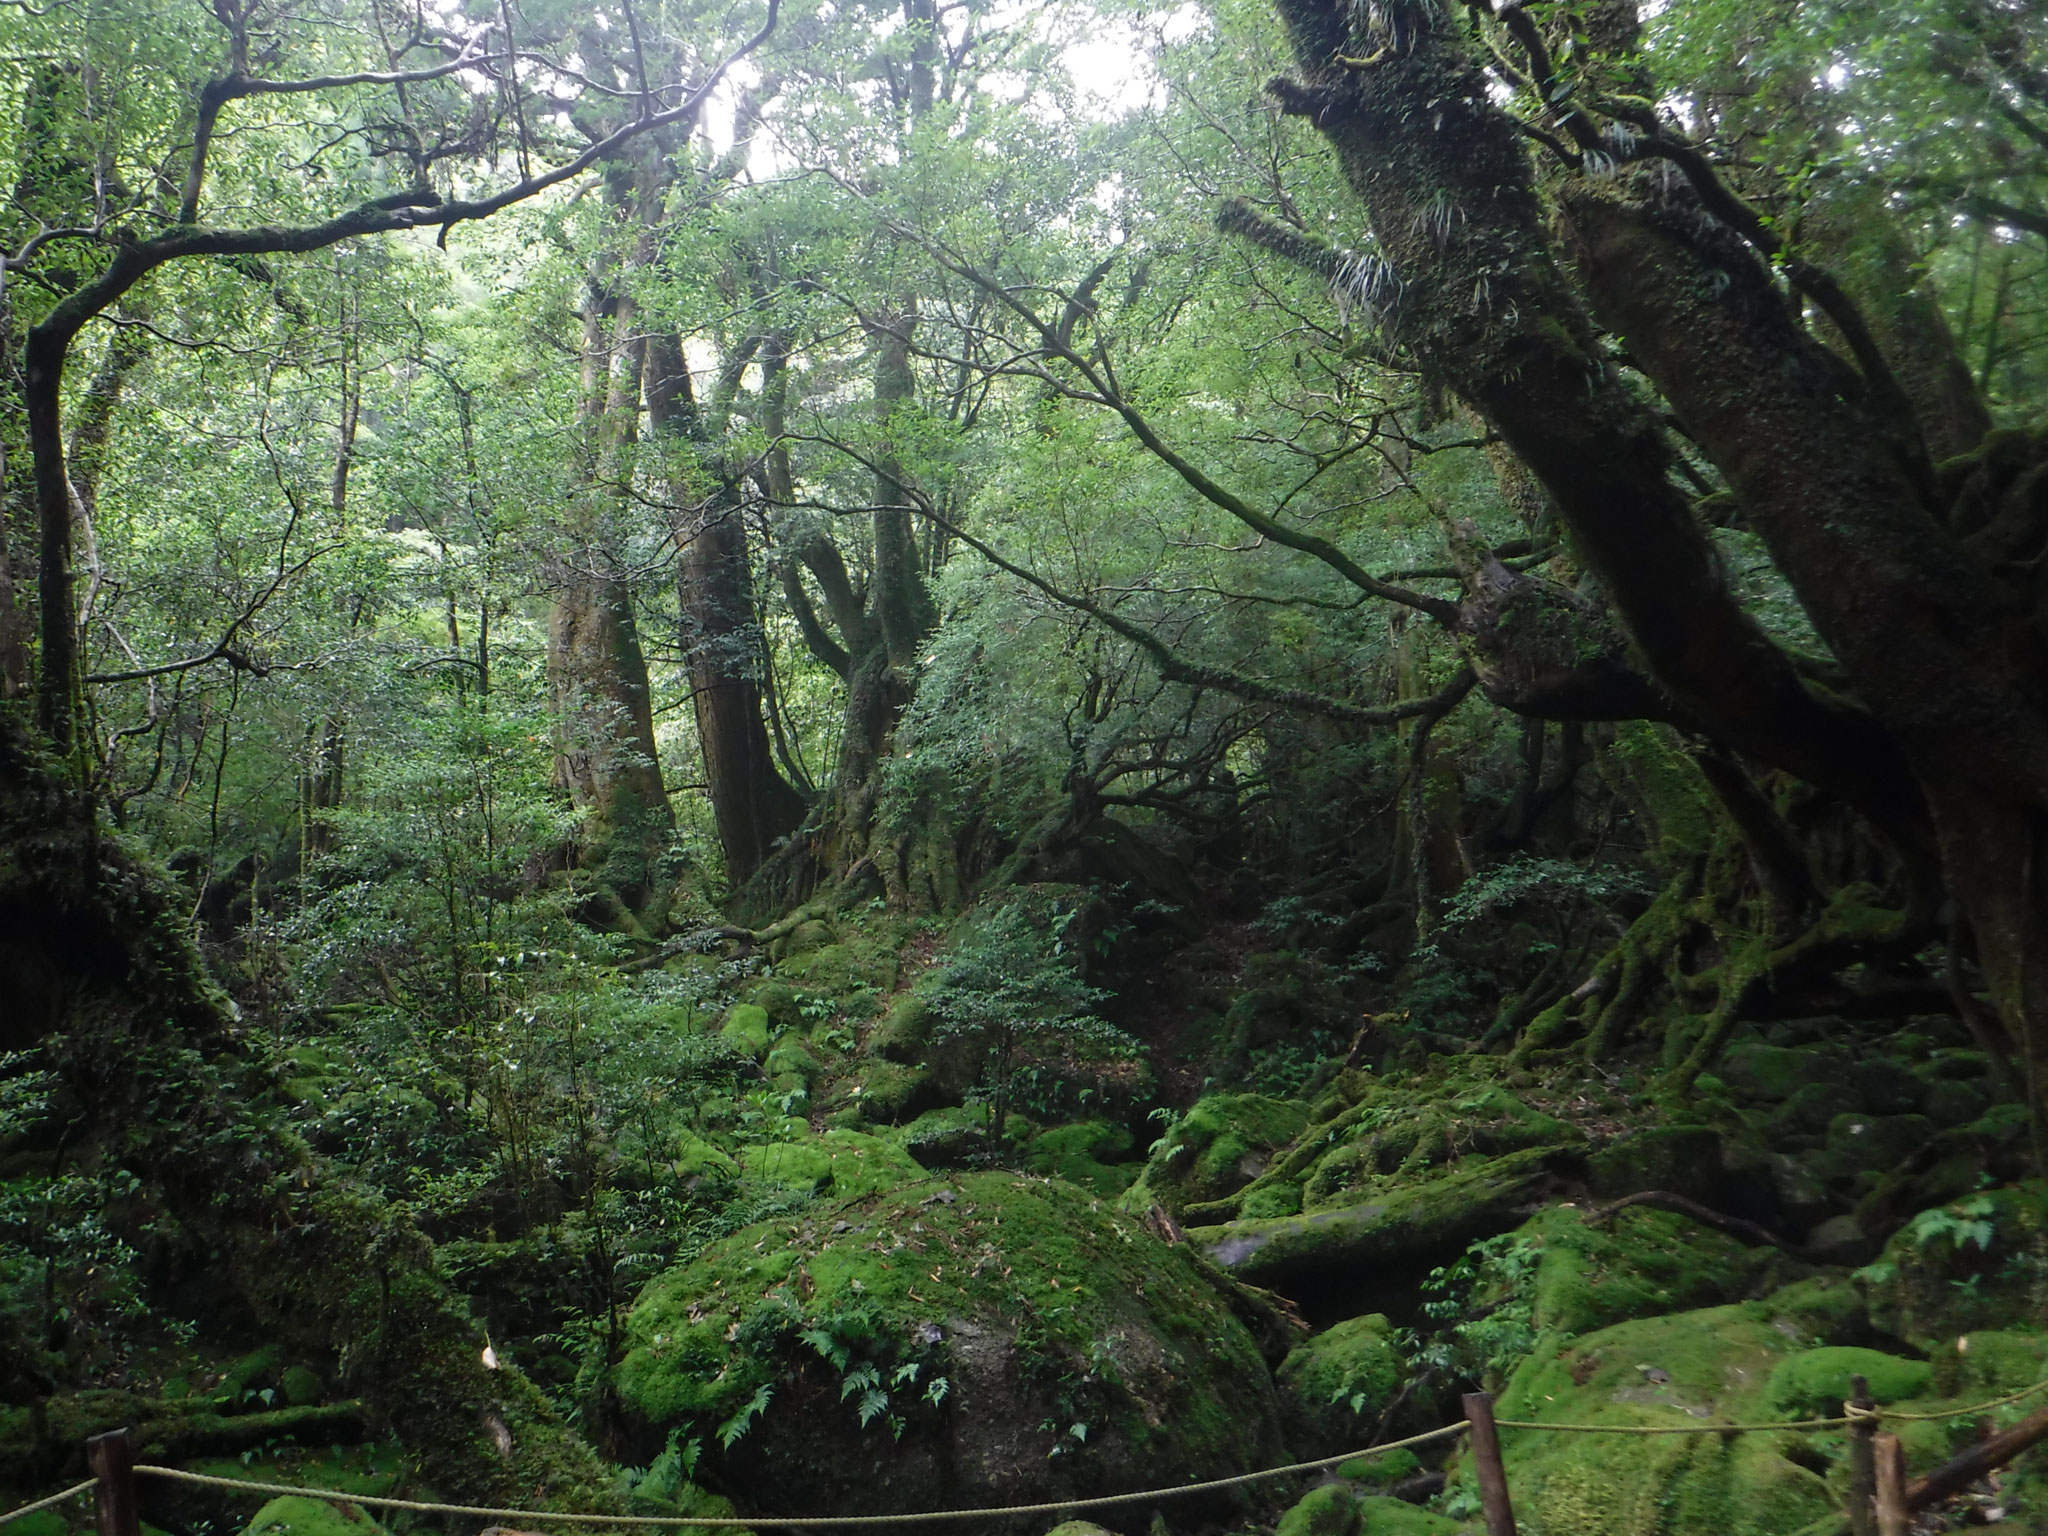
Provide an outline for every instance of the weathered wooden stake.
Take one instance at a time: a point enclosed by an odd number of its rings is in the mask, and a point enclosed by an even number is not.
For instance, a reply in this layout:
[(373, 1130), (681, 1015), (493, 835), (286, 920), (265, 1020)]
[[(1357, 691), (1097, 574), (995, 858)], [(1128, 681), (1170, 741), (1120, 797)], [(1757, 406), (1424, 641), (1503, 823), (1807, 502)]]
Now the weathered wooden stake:
[(133, 1450), (129, 1429), (122, 1428), (89, 1438), (87, 1442), (87, 1464), (97, 1480), (95, 1492), (95, 1515), (98, 1536), (141, 1536), (133, 1466)]
[[(1848, 1511), (1853, 1536), (1875, 1536), (1877, 1528), (1874, 1501), (1876, 1490), (1874, 1452), (1871, 1444), (1877, 1428), (1875, 1419), (1852, 1417), (1848, 1429), (1849, 1488)], [(1848, 1406), (1868, 1412), (1877, 1406), (1869, 1394), (1867, 1378), (1858, 1375), (1850, 1377), (1851, 1393)]]
[(1517, 1528), (1510, 1501), (1497, 1427), (1494, 1420), (1492, 1393), (1465, 1394), (1462, 1400), (1464, 1413), (1469, 1422), (1475, 1474), (1480, 1493), (1487, 1536), (1517, 1536)]
[(1896, 1435), (1882, 1432), (1873, 1438), (1876, 1479), (1875, 1510), (1879, 1536), (1908, 1536), (1909, 1528), (1905, 1488), (1905, 1463), (1902, 1443)]

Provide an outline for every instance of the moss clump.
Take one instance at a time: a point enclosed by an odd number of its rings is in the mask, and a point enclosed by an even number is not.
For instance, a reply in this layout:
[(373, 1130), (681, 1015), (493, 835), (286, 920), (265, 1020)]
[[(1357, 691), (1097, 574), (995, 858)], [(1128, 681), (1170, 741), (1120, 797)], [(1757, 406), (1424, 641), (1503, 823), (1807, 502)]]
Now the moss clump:
[(649, 1285), (632, 1310), (615, 1386), (630, 1420), (653, 1446), (674, 1430), (699, 1436), (731, 1485), (755, 1489), (772, 1513), (877, 1512), (1103, 1493), (1252, 1470), (1279, 1457), (1278, 1403), (1254, 1342), (1186, 1249), (1169, 1247), (1089, 1194), (1058, 1182), (992, 1172), (904, 1184), (735, 1232)]
[(1602, 1225), (1589, 1225), (1577, 1207), (1559, 1205), (1526, 1222), (1520, 1234), (1542, 1249), (1535, 1276), (1532, 1321), (1535, 1328), (1569, 1335), (1588, 1332), (1633, 1318), (1652, 1316), (1741, 1299), (1768, 1257), (1768, 1251), (1749, 1250), (1733, 1239), (1673, 1213), (1641, 1207), (1626, 1209)]
[(318, 1373), (301, 1364), (295, 1364), (282, 1371), (279, 1377), (279, 1388), (286, 1406), (305, 1407), (319, 1403), (325, 1395), (325, 1384)]
[(1282, 1516), (1275, 1536), (1356, 1536), (1360, 1525), (1358, 1502), (1346, 1483), (1335, 1481), (1314, 1488)]
[(1140, 1171), (1138, 1164), (1114, 1162), (1132, 1150), (1135, 1139), (1126, 1127), (1107, 1121), (1085, 1121), (1051, 1128), (1035, 1135), (1026, 1156), (1026, 1165), (1035, 1172), (1058, 1177), (1106, 1196), (1119, 1196), (1130, 1187)]
[(816, 1052), (800, 1037), (785, 1033), (768, 1052), (763, 1066), (771, 1080), (779, 1083), (786, 1078), (793, 1079), (807, 1090), (815, 1082), (823, 1070), (823, 1064)]
[(1778, 1414), (1788, 1418), (1814, 1418), (1838, 1416), (1851, 1393), (1851, 1378), (1859, 1375), (1866, 1378), (1871, 1397), (1879, 1404), (1895, 1404), (1921, 1395), (1932, 1382), (1933, 1368), (1925, 1362), (1903, 1359), (1868, 1348), (1836, 1346), (1810, 1349), (1785, 1359), (1774, 1369), (1769, 1384), (1769, 1401)]
[(739, 1168), (735, 1161), (711, 1142), (689, 1131), (678, 1132), (673, 1168), (678, 1177), (685, 1180), (700, 1180), (704, 1178), (730, 1178), (738, 1176)]
[(746, 1172), (764, 1182), (790, 1186), (851, 1199), (924, 1179), (924, 1170), (903, 1151), (876, 1137), (836, 1128), (810, 1139), (751, 1147), (744, 1152)]
[(1367, 1496), (1358, 1500), (1360, 1521), (1359, 1536), (1462, 1536), (1476, 1528), (1394, 1498)]
[(1297, 1138), (1308, 1125), (1308, 1106), (1299, 1101), (1275, 1099), (1255, 1094), (1212, 1094), (1198, 1101), (1153, 1150), (1141, 1181), (1144, 1205), (1156, 1201), (1178, 1212), (1189, 1204), (1218, 1200), (1241, 1189), (1264, 1172), (1274, 1153)]
[(1327, 1456), (1357, 1445), (1390, 1402), (1401, 1381), (1401, 1362), (1387, 1317), (1371, 1313), (1336, 1325), (1289, 1352), (1277, 1374), (1289, 1431), (1289, 1444), (1298, 1454), (1313, 1457)]
[(383, 1529), (355, 1504), (294, 1496), (280, 1496), (265, 1504), (244, 1529), (244, 1536), (379, 1536)]
[(771, 1031), (771, 1021), (768, 1011), (755, 1003), (740, 1003), (729, 1010), (719, 1032), (724, 1039), (747, 1055), (757, 1060), (767, 1053)]
[[(1504, 1454), (1513, 1472), (1516, 1512), (1532, 1536), (1782, 1536), (1828, 1514), (1834, 1506), (1821, 1476), (1786, 1457), (1796, 1437), (1764, 1434), (1639, 1436), (1503, 1431)], [(1627, 1322), (1582, 1337), (1567, 1347), (1540, 1346), (1516, 1371), (1497, 1409), (1503, 1419), (1638, 1426), (1767, 1421), (1774, 1417), (1765, 1387), (1778, 1364), (1795, 1353), (1794, 1343), (1751, 1308), (1735, 1305)]]
[(930, 1109), (940, 1107), (943, 1094), (934, 1074), (923, 1068), (885, 1061), (868, 1061), (862, 1065), (859, 1081), (850, 1087), (849, 1101), (863, 1123), (874, 1125), (894, 1125), (912, 1121)]
[(905, 992), (894, 998), (867, 1038), (865, 1047), (870, 1053), (892, 1061), (912, 1064), (921, 1060), (933, 1033), (934, 1019), (925, 1001), (914, 992)]
[(2030, 1181), (2005, 1188), (1977, 1193), (1956, 1202), (1919, 1213), (1890, 1239), (1878, 1260), (1857, 1274), (1865, 1289), (1872, 1323), (1884, 1332), (1925, 1349), (1952, 1345), (1958, 1335), (2005, 1326), (2016, 1318), (2039, 1316), (2040, 1291), (2048, 1271), (2048, 1182)]

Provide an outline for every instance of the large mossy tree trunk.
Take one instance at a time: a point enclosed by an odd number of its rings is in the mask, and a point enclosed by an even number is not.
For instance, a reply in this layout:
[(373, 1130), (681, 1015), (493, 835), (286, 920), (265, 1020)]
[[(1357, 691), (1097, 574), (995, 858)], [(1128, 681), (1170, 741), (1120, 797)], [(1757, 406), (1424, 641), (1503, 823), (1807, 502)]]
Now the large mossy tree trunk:
[(203, 1275), (219, 1310), (292, 1347), (336, 1359), (376, 1427), (395, 1434), (442, 1496), (519, 1507), (615, 1508), (603, 1465), (517, 1370), (486, 1366), (483, 1334), (438, 1275), (432, 1245), (402, 1214), (320, 1162), (282, 1125), (270, 1073), (238, 1028), (188, 936), (181, 897), (167, 879), (101, 826), (91, 802), (39, 748), (18, 707), (0, 713), (0, 996), (0, 1050), (38, 1052), (58, 1082), (51, 1120), (70, 1126), (61, 1134), (27, 1133), (12, 1151), (67, 1171), (132, 1172), (138, 1194), (108, 1209), (107, 1222), (174, 1277)]
[[(1279, 0), (1300, 73), (1271, 85), (1283, 109), (1307, 118), (1332, 146), (1391, 271), (1375, 295), (1390, 340), (1475, 407), (1537, 478), (1654, 675), (1694, 724), (1726, 748), (1838, 795), (1882, 831), (1922, 883), (1942, 878), (1976, 930), (1983, 969), (2006, 1026), (2048, 1087), (2048, 979), (2025, 959), (2048, 939), (2037, 869), (2048, 799), (2048, 711), (2043, 702), (2037, 579), (2017, 563), (2023, 533), (2038, 536), (2044, 510), (1992, 475), (1974, 522), (1960, 516), (1952, 480), (1933, 473), (1927, 439), (1952, 450), (1984, 417), (1949, 397), (1926, 430), (1913, 406), (1953, 395), (1959, 372), (1924, 355), (1931, 327), (1865, 323), (1829, 276), (1794, 256), (1783, 265), (1799, 288), (1789, 295), (1765, 258), (1785, 256), (1775, 234), (1728, 193), (1699, 153), (1624, 103), (1619, 131), (1600, 138), (1597, 92), (1558, 117), (1566, 168), (1538, 182), (1530, 140), (1498, 101), (1462, 22), (1421, 4), (1358, 9), (1330, 0)], [(1808, 684), (1730, 592), (1658, 421), (1608, 358), (1599, 329), (1618, 337), (1728, 485), (1848, 675), (1855, 699)], [(1552, 84), (1529, 23), (1510, 17), (1533, 80)], [(1806, 301), (1825, 311), (1851, 356), (1840, 355), (1803, 322)], [(1612, 177), (1587, 173), (1624, 151), (1658, 162)], [(1895, 373), (1883, 350), (1905, 335), (1922, 351)]]
[[(632, 586), (623, 573), (622, 482), (634, 473), (645, 341), (637, 332), (630, 282), (606, 256), (595, 265), (586, 292), (579, 411), (586, 464), (565, 510), (548, 626), (547, 675), (558, 735), (557, 783), (585, 816), (578, 861), (597, 870), (627, 910), (640, 911), (656, 896), (656, 862), (674, 827), (654, 737), (650, 683), (637, 627)], [(653, 248), (648, 230), (634, 228), (631, 263), (643, 266)], [(617, 191), (614, 197), (632, 210), (659, 190), (640, 185)]]
[(749, 337), (727, 359), (707, 401), (697, 400), (680, 337), (665, 333), (649, 340), (646, 389), (651, 433), (675, 457), (667, 477), (681, 551), (677, 577), (683, 648), (705, 780), (728, 879), (735, 886), (745, 883), (804, 818), (808, 804), (776, 764), (764, 713), (765, 646), (756, 607), (742, 481), (728, 462), (727, 440), (739, 378), (752, 358), (779, 343), (773, 337)]

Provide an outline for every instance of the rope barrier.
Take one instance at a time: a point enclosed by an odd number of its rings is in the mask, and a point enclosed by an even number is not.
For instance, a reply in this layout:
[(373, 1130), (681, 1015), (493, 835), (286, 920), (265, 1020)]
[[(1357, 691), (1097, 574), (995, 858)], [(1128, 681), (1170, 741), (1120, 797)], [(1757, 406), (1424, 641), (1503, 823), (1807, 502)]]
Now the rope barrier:
[(1411, 1437), (1334, 1456), (1212, 1480), (1146, 1491), (1000, 1507), (917, 1512), (903, 1514), (793, 1517), (652, 1516), (567, 1513), (444, 1504), (376, 1496), (341, 1494), (317, 1489), (205, 1475), (140, 1463), (133, 1472), (190, 1484), (228, 1488), (241, 1492), (323, 1497), (364, 1506), (548, 1524), (739, 1529), (759, 1527), (780, 1529), (855, 1528), (1076, 1512), (1221, 1490), (1264, 1480), (1324, 1469), (1361, 1457), (1376, 1455), (1464, 1433), (1470, 1422), (1462, 1421)]
[(89, 1479), (63, 1491), (4, 1513), (0, 1513), (0, 1526), (18, 1519), (68, 1500), (90, 1491), (95, 1487), (96, 1480)]
[[(1340, 1464), (1461, 1434), (1471, 1426), (1468, 1419), (1414, 1436), (1329, 1457), (1195, 1483), (1138, 1492), (1012, 1506), (875, 1515), (792, 1517), (651, 1516), (553, 1512), (430, 1502), (225, 1477), (148, 1464), (135, 1465), (134, 1473), (192, 1485), (224, 1488), (242, 1493), (321, 1498), (375, 1508), (547, 1524), (735, 1529), (766, 1527), (778, 1529), (850, 1528), (1009, 1517), (1100, 1509), (1224, 1489), (1334, 1467)], [(2017, 1403), (2048, 1389), (2048, 1377), (2029, 1387), (1974, 1405), (1928, 1413), (1912, 1413), (1886, 1408), (1861, 1409), (1845, 1401), (1843, 1416), (1763, 1423), (1642, 1426), (1496, 1419), (1497, 1428), (1541, 1432), (1635, 1435), (1720, 1435), (1836, 1429), (1861, 1421), (1889, 1419), (1914, 1422), (1933, 1422), (1977, 1415)], [(0, 1526), (91, 1491), (96, 1483), (92, 1479), (0, 1515)]]

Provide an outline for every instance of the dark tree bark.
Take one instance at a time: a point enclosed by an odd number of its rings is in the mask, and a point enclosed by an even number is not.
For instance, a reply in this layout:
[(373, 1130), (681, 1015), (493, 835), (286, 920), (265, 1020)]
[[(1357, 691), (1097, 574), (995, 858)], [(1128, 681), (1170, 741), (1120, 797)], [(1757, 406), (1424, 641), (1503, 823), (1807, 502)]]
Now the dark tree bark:
[[(1565, 243), (1553, 243), (1526, 136), (1493, 97), (1463, 28), (1416, 4), (1367, 13), (1327, 0), (1279, 0), (1301, 72), (1272, 90), (1328, 138), (1390, 265), (1372, 280), (1389, 339), (1474, 405), (1537, 477), (1658, 681), (1689, 715), (1733, 749), (1841, 795), (1890, 835), (1910, 862), (1935, 853), (1979, 936), (1984, 967), (2006, 1024), (2048, 1086), (2048, 980), (2022, 959), (2048, 939), (2037, 864), (2048, 806), (2048, 711), (2043, 711), (2040, 623), (2032, 590), (1952, 532), (1925, 444), (1973, 430), (1946, 365), (1893, 368), (1883, 349), (1904, 327), (1866, 322), (1827, 274), (1794, 257), (1784, 271), (1835, 330), (1853, 363), (1814, 336), (1759, 254), (1777, 254), (1776, 237), (1723, 187), (1699, 153), (1647, 117), (1603, 136), (1592, 100), (1556, 123), (1566, 161), (1626, 152), (1665, 163), (1608, 180), (1565, 170), (1556, 180)], [(1653, 421), (1601, 350), (1580, 290), (1719, 470), (1853, 683), (1855, 702), (1809, 687), (1729, 593)], [(1535, 81), (1551, 79), (1525, 19), (1509, 15)], [(1933, 433), (1917, 412), (1949, 398)]]

